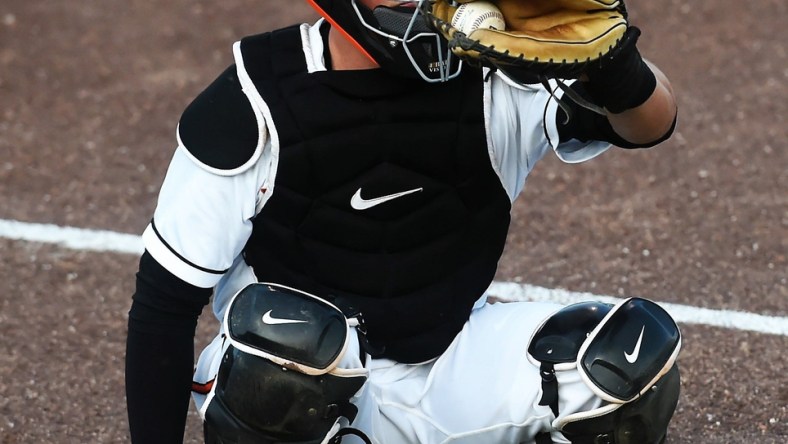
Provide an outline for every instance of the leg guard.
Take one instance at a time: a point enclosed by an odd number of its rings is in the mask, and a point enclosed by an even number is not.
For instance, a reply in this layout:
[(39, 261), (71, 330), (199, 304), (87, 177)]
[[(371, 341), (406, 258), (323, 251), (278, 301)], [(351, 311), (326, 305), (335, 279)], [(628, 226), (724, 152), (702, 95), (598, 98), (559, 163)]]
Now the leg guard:
[(666, 438), (668, 426), (677, 405), (680, 391), (680, 374), (677, 364), (673, 364), (669, 371), (636, 400), (622, 405), (608, 413), (596, 417), (588, 413), (569, 418), (561, 427), (562, 434), (573, 443), (594, 442), (608, 442), (612, 444), (662, 444)]
[(575, 304), (564, 308), (546, 320), (536, 331), (529, 344), (528, 353), (530, 361), (541, 368), (543, 395), (540, 405), (549, 405), (558, 418), (558, 388), (555, 375), (556, 371), (578, 371), (583, 380), (594, 393), (607, 403), (592, 411), (572, 413), (554, 421), (552, 426), (573, 443), (657, 444), (664, 440), (669, 422), (676, 407), (679, 393), (679, 373), (676, 361), (681, 345), (681, 336), (677, 325), (667, 312), (655, 303), (641, 298), (630, 298), (615, 306), (593, 302)]
[(205, 416), (206, 440), (223, 444), (312, 443), (317, 444), (327, 442), (343, 426), (355, 419), (356, 409), (349, 401), (362, 387), (368, 377), (365, 368), (341, 369), (337, 366), (347, 350), (352, 333), (347, 319), (336, 307), (314, 296), (285, 287), (271, 284), (251, 284), (239, 292), (230, 303), (225, 314), (224, 328), (229, 344), (222, 360), (215, 383), (206, 401)]

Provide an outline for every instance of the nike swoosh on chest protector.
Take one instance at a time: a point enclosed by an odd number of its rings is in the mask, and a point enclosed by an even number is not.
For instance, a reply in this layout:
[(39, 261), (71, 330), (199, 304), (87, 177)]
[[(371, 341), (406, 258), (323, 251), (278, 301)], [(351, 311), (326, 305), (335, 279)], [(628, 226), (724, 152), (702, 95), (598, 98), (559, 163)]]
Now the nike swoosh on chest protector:
[(400, 197), (418, 192), (423, 191), (423, 188), (418, 188), (410, 190), (392, 194), (370, 199), (365, 199), (361, 197), (362, 188), (359, 188), (351, 199), (351, 208), (358, 210), (365, 210)]

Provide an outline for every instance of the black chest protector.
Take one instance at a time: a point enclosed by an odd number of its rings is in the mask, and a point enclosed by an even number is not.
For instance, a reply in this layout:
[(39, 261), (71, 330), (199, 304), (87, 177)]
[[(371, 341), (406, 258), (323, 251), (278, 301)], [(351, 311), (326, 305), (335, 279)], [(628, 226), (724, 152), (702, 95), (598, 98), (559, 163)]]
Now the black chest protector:
[(253, 233), (244, 251), (259, 280), (291, 286), (330, 300), (348, 314), (362, 312), (371, 344), (382, 349), (382, 355), (403, 362), (418, 362), (434, 358), (445, 350), (468, 318), (472, 306), (493, 280), (510, 222), (511, 203), (490, 161), (483, 117), (483, 87), (481, 71), (468, 69), (457, 79), (439, 85), (393, 77), (381, 70), (307, 72), (300, 33), (296, 27), (242, 39), (241, 48), (246, 70), (271, 112), (280, 148), (273, 193), (254, 222)]

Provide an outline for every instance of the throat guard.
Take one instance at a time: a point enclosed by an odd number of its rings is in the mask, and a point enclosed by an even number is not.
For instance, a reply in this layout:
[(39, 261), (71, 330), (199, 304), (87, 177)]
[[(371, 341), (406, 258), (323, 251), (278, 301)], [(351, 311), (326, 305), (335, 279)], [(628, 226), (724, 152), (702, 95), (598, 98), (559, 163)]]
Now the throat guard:
[(308, 0), (313, 7), (360, 50), (385, 70), (398, 76), (413, 78), (420, 78), (428, 82), (440, 82), (449, 80), (460, 74), (461, 62), (448, 48), (447, 41), (429, 25), (420, 6), (427, 0), (401, 1), (401, 6), (377, 6), (372, 11), (356, 0)]
[[(565, 307), (549, 318), (537, 329), (529, 344), (528, 351), (529, 360), (540, 367), (543, 395), (539, 404), (549, 406), (556, 417), (552, 427), (564, 434), (572, 443), (602, 442), (623, 444), (658, 443), (665, 437), (668, 423), (677, 404), (679, 391), (679, 375), (676, 361), (681, 345), (681, 335), (675, 322), (667, 312), (658, 305), (645, 299), (631, 298), (613, 306), (596, 302), (586, 302)], [(578, 371), (582, 379), (595, 395), (607, 402), (597, 409), (560, 416), (558, 409), (559, 389), (555, 373), (561, 371)]]

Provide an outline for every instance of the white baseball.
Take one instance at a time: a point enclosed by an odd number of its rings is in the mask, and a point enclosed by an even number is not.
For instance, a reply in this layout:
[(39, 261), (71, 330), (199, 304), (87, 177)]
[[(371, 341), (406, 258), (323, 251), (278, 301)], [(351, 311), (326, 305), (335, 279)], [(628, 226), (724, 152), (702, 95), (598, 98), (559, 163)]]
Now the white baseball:
[(493, 3), (486, 1), (473, 1), (459, 6), (452, 19), (451, 24), (456, 28), (468, 36), (473, 31), (480, 28), (487, 29), (505, 30), (505, 21), (502, 13)]

